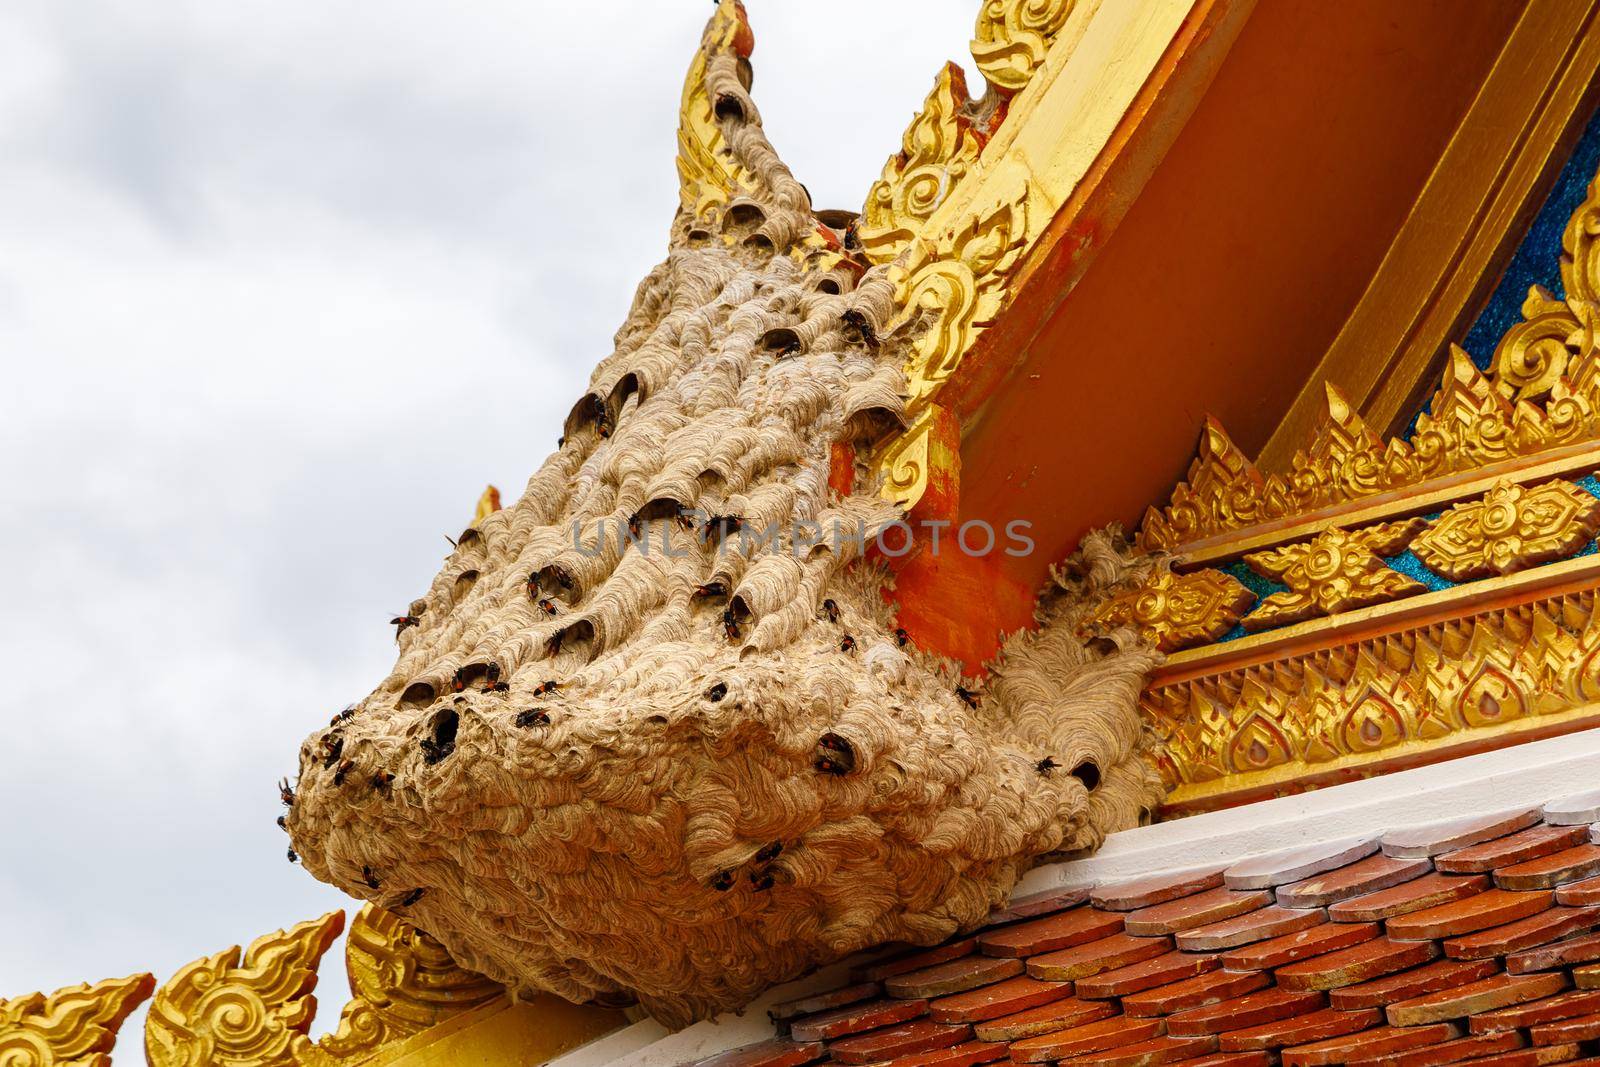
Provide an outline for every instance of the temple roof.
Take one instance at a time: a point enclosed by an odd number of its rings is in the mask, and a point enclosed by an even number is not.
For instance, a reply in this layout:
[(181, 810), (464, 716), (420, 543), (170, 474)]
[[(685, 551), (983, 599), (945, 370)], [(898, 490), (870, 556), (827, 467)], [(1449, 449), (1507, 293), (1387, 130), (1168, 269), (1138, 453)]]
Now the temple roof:
[(979, 930), (934, 947), (877, 957), (859, 965), (833, 987), (771, 1008), (773, 1038), (697, 1061), (696, 1067), (795, 1067), (825, 1059), (844, 1064), (892, 1063), (897, 1067), (959, 1067), (1000, 1061), (1093, 1064), (1111, 1067), (1182, 1062), (1197, 1066), (1282, 1063), (1289, 1067), (1388, 1059), (1401, 1064), (1573, 1062), (1600, 1036), (1600, 893), (1599, 792), (1419, 826), (1397, 825), (1385, 834), (1331, 839), (1200, 868), (1088, 888), (1055, 889), (1014, 900)]

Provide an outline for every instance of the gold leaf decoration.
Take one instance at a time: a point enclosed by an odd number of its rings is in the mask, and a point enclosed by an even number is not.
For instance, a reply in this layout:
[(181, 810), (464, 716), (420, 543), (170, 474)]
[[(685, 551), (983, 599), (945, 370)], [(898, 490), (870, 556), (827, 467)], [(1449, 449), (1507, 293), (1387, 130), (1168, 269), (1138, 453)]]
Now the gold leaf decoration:
[(685, 79), (680, 106), (677, 165), (680, 181), (680, 208), (691, 217), (698, 217), (711, 207), (726, 204), (748, 178), (728, 152), (716, 113), (717, 103), (706, 85), (713, 63), (736, 64), (748, 57), (754, 42), (742, 5), (736, 0), (720, 0)]
[(110, 1053), (123, 1020), (155, 989), (155, 979), (147, 973), (130, 977), (68, 987), (46, 996), (40, 992), (0, 1002), (0, 1065), (7, 1067), (110, 1067)]
[(1569, 482), (1558, 480), (1531, 487), (1502, 482), (1495, 485), (1481, 500), (1459, 504), (1442, 514), (1411, 546), (1423, 563), (1435, 572), (1458, 582), (1516, 571), (1570, 556), (1589, 543), (1600, 529), (1600, 500)]
[(336, 912), (257, 939), (241, 954), (237, 946), (185, 965), (155, 993), (146, 1023), (145, 1042), (149, 1067), (270, 1067), (294, 1063), (295, 1038), (303, 1037), (315, 1014), (316, 964), (344, 927), (343, 912)]
[(901, 151), (886, 162), (880, 178), (868, 191), (857, 233), (864, 250), (875, 262), (887, 262), (899, 256), (979, 157), (983, 140), (966, 112), (969, 102), (964, 75), (957, 65), (948, 62), (941, 70), (923, 106), (903, 135)]
[(1053, 39), (1065, 23), (1077, 0), (985, 0), (977, 21), (971, 51), (978, 66), (989, 82), (1002, 92), (1014, 93), (1025, 87), (1043, 61)]
[(1523, 320), (1501, 336), (1485, 375), (1465, 352), (1452, 345), (1439, 388), (1408, 439), (1379, 440), (1339, 391), (1329, 386), (1327, 412), (1311, 443), (1294, 457), (1287, 472), (1266, 474), (1253, 467), (1216, 424), (1208, 422), (1186, 482), (1176, 487), (1166, 507), (1147, 512), (1139, 538), (1143, 548), (1169, 550), (1383, 492), (1408, 488), (1439, 476), (1479, 469), (1576, 442), (1600, 440), (1600, 244), (1600, 193), (1592, 182), (1585, 200), (1567, 222), (1560, 265), (1564, 298), (1534, 286), (1523, 306)]
[(1287, 785), (1339, 767), (1356, 767), (1382, 760), (1425, 758), (1444, 744), (1463, 743), (1590, 714), (1600, 697), (1600, 620), (1594, 589), (1489, 611), (1467, 619), (1431, 622), (1391, 634), (1146, 688), (1141, 697), (1142, 712), (1165, 744), (1157, 760), (1170, 791), (1168, 805), (1189, 805), (1257, 787), (1262, 781)]
[(1290, 589), (1270, 595), (1242, 622), (1247, 630), (1263, 629), (1379, 603), (1422, 592), (1425, 585), (1387, 566), (1380, 557), (1400, 554), (1425, 525), (1421, 519), (1409, 519), (1350, 531), (1331, 529), (1306, 542), (1247, 555), (1244, 560), (1261, 575), (1284, 582)]
[(306, 1038), (297, 1039), (298, 1062), (309, 1065), (355, 1063), (373, 1054), (379, 1048), (421, 1032), (443, 1020), (502, 997), (505, 989), (498, 983), (457, 966), (439, 942), (388, 911), (369, 903), (354, 917), (346, 944), (346, 959), (353, 999), (344, 1007), (337, 1029), (312, 1046)]
[(1159, 566), (1143, 582), (1113, 597), (1097, 609), (1081, 632), (1086, 636), (1106, 633), (1123, 626), (1134, 626), (1161, 651), (1168, 652), (1219, 639), (1231, 629), (1255, 600), (1254, 595), (1237, 579), (1223, 571), (1207, 569), (1181, 575)]

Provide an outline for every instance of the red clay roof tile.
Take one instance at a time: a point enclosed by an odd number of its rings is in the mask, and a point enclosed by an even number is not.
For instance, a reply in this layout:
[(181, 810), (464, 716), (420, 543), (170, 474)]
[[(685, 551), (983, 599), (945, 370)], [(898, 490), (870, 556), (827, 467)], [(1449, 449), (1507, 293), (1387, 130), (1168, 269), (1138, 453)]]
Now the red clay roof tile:
[(1270, 1067), (1272, 1061), (1270, 1055), (1262, 1052), (1239, 1052), (1229, 1053), (1225, 1052), (1196, 1059), (1184, 1061), (1184, 1067)]
[(1519, 1028), (1585, 1015), (1600, 1011), (1600, 991), (1571, 991), (1510, 1007), (1475, 1015), (1468, 1020), (1470, 1031), (1480, 1033)]
[(1071, 1064), (1086, 1067), (1140, 1067), (1191, 1060), (1199, 1056), (1214, 1053), (1217, 1049), (1217, 1039), (1213, 1036), (1179, 1037), (1163, 1036), (1135, 1044), (1069, 1059)]
[(1353, 1034), (1290, 1048), (1281, 1053), (1282, 1067), (1324, 1067), (1335, 1064), (1343, 1064), (1357, 1058), (1371, 1058), (1452, 1040), (1462, 1035), (1460, 1028), (1450, 1022), (1409, 1028), (1381, 1026)]
[(1397, 857), (1429, 857), (1467, 847), (1510, 834), (1538, 823), (1541, 817), (1538, 809), (1515, 809), (1503, 812), (1459, 818), (1422, 826), (1392, 831), (1381, 839), (1384, 854)]
[(1592, 1041), (1600, 1037), (1600, 1013), (1594, 1013), (1564, 1020), (1532, 1027), (1530, 1033), (1533, 1043), (1537, 1045), (1552, 1045), (1574, 1042)]
[(1450, 937), (1508, 923), (1536, 913), (1554, 905), (1553, 896), (1549, 891), (1521, 893), (1492, 889), (1467, 898), (1389, 919), (1386, 924), (1390, 936), (1399, 940)]
[(1500, 970), (1499, 960), (1466, 961), (1443, 960), (1429, 965), (1392, 974), (1352, 986), (1331, 990), (1330, 1003), (1333, 1007), (1347, 1010), (1365, 1007), (1381, 1007), (1396, 1001), (1443, 989), (1451, 988), (1493, 975)]
[(1444, 951), (1449, 957), (1466, 959), (1498, 956), (1550, 943), (1574, 934), (1586, 933), (1600, 926), (1600, 908), (1567, 908), (1555, 907), (1510, 923), (1444, 942)]
[(852, 1064), (863, 1064), (951, 1046), (964, 1042), (972, 1035), (971, 1026), (941, 1024), (926, 1020), (919, 1020), (850, 1037), (829, 1043), (829, 1052), (835, 1061)]
[(1008, 1047), (1004, 1042), (969, 1041), (965, 1043), (941, 1049), (904, 1055), (889, 1062), (889, 1067), (967, 1067), (1007, 1059)]
[(895, 976), (885, 980), (884, 988), (889, 995), (899, 998), (925, 998), (961, 992), (1023, 973), (1024, 965), (1021, 959), (980, 956), (968, 956), (927, 968)]
[(1294, 882), (1350, 864), (1371, 855), (1379, 849), (1376, 838), (1354, 838), (1301, 846), (1239, 861), (1224, 871), (1224, 884), (1235, 890), (1265, 889)]
[(1057, 889), (1045, 891), (1013, 899), (1006, 905), (991, 912), (985, 922), (986, 928), (993, 928), (1029, 919), (1037, 918), (1080, 905), (1089, 899), (1090, 891), (1086, 886), (1067, 889)]
[(1353, 985), (1429, 962), (1440, 955), (1439, 945), (1432, 941), (1397, 941), (1386, 936), (1381, 936), (1357, 945), (1283, 966), (1276, 970), (1275, 979), (1280, 986), (1293, 989), (1333, 989)]
[(1111, 937), (1032, 957), (1027, 962), (1028, 974), (1044, 980), (1067, 981), (1075, 980), (1158, 956), (1170, 951), (1173, 945), (1172, 937), (1136, 937), (1125, 934), (1116, 934)]
[(1512, 973), (1523, 973), (1600, 960), (1600, 934), (1572, 938), (1567, 940), (1515, 953), (1506, 958), (1506, 969)]
[(1300, 931), (1327, 922), (1325, 914), (1321, 909), (1293, 909), (1270, 905), (1260, 909), (1204, 926), (1178, 933), (1175, 937), (1178, 948), (1190, 951), (1206, 951), (1226, 949)]
[(924, 950), (916, 950), (873, 961), (858, 969), (852, 975), (853, 980), (879, 981), (885, 978), (921, 969), (968, 955), (976, 950), (977, 939), (972, 936)]
[(1466, 897), (1487, 890), (1491, 883), (1488, 875), (1448, 875), (1432, 873), (1387, 889), (1341, 901), (1328, 907), (1329, 918), (1334, 921), (1374, 921), (1402, 915)]
[(1483, 1056), (1507, 1053), (1524, 1047), (1527, 1043), (1520, 1033), (1498, 1033), (1472, 1036), (1397, 1053), (1387, 1054), (1377, 1057), (1349, 1061), (1349, 1067), (1359, 1064), (1363, 1067), (1433, 1067), (1473, 1060)]
[(1095, 941), (1121, 931), (1123, 926), (1123, 916), (1086, 907), (1079, 907), (1042, 918), (1008, 926), (979, 936), (979, 948), (985, 955), (995, 957), (1024, 957)]
[(1216, 955), (1174, 951), (1151, 959), (1079, 980), (1076, 985), (1077, 995), (1085, 999), (1098, 999), (1123, 996), (1154, 988), (1217, 969), (1222, 964)]
[(929, 1005), (929, 1015), (934, 1021), (947, 1023), (976, 1022), (992, 1019), (1067, 998), (1074, 990), (1071, 982), (1043, 982), (1023, 975), (931, 1001)]
[(1279, 1048), (1310, 1043), (1356, 1032), (1378, 1025), (1383, 1019), (1377, 1008), (1347, 1011), (1323, 1009), (1243, 1029), (1230, 1031), (1220, 1035), (1219, 1047), (1225, 1051)]
[(1588, 840), (1587, 827), (1566, 827), (1541, 824), (1507, 836), (1438, 856), (1434, 862), (1437, 870), (1453, 873), (1482, 873), (1564, 850)]
[(1496, 884), (1504, 889), (1523, 890), (1552, 888), (1600, 874), (1600, 846), (1585, 843), (1566, 850), (1499, 869), (1495, 873)]
[(982, 1041), (1010, 1041), (1076, 1027), (1116, 1015), (1116, 1005), (1105, 1001), (1086, 1001), (1075, 998), (1067, 998), (974, 1025), (976, 1036)]
[(812, 1041), (837, 1038), (911, 1020), (926, 1013), (928, 1006), (924, 1000), (878, 1000), (856, 1004), (798, 1018), (791, 1023), (790, 1035), (800, 1041)]
[(1079, 1056), (1149, 1040), (1164, 1033), (1164, 1020), (1114, 1017), (1059, 1031), (1013, 1042), (1010, 1055), (1016, 1062), (1039, 1062)]
[(1211, 972), (1123, 997), (1121, 1010), (1129, 1016), (1149, 1016), (1164, 1015), (1230, 1000), (1271, 984), (1271, 976), (1268, 972), (1215, 970)]
[(1538, 1046), (1492, 1056), (1483, 1057), (1470, 1061), (1471, 1067), (1544, 1067), (1544, 1065), (1571, 1062), (1573, 1067), (1583, 1064), (1594, 1064), (1600, 1061), (1575, 1059), (1580, 1055), (1580, 1047), (1575, 1044), (1559, 1046)]
[(1344, 949), (1377, 937), (1381, 930), (1376, 923), (1326, 923), (1305, 930), (1226, 952), (1221, 959), (1224, 967), (1239, 970), (1274, 968), (1297, 961)]
[(768, 1015), (775, 1021), (785, 1021), (804, 1015), (824, 1012), (877, 997), (882, 992), (879, 983), (859, 983), (777, 1004), (768, 1009)]
[(1173, 1015), (1167, 1019), (1167, 1033), (1182, 1036), (1219, 1033), (1259, 1026), (1263, 1024), (1317, 1011), (1327, 1005), (1324, 993), (1271, 988), (1214, 1005), (1193, 1009)]
[(1264, 907), (1272, 902), (1272, 894), (1265, 891), (1236, 891), (1221, 887), (1133, 911), (1127, 915), (1125, 925), (1126, 932), (1137, 935), (1167, 934), (1209, 924)]
[(1581, 906), (1600, 904), (1600, 877), (1593, 877), (1564, 885), (1557, 890), (1557, 899), (1559, 903), (1568, 905)]
[(1386, 1015), (1390, 1023), (1397, 1026), (1414, 1026), (1467, 1016), (1549, 996), (1567, 988), (1568, 977), (1560, 972), (1517, 976), (1499, 974), (1460, 986), (1441, 990), (1387, 1005)]
[(1168, 874), (1155, 875), (1098, 887), (1091, 892), (1091, 900), (1095, 907), (1115, 911), (1130, 911), (1151, 906), (1222, 886), (1224, 867), (1192, 869)]
[(1321, 907), (1353, 897), (1392, 887), (1430, 873), (1433, 868), (1429, 860), (1388, 857), (1380, 852), (1348, 866), (1320, 874), (1292, 884), (1278, 887), (1276, 894), (1278, 902), (1287, 907)]

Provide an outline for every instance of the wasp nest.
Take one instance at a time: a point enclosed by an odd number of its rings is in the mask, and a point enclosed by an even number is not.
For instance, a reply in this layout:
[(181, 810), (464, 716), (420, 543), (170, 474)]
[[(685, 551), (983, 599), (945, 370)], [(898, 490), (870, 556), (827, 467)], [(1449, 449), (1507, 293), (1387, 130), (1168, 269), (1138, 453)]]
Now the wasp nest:
[(829, 487), (833, 444), (872, 441), (901, 419), (905, 341), (886, 330), (898, 311), (883, 267), (859, 272), (820, 228), (806, 194), (766, 143), (732, 51), (709, 49), (706, 86), (743, 194), (676, 219), (668, 258), (641, 283), (626, 321), (567, 422), (564, 438), (515, 503), (467, 531), (424, 597), (399, 621), (399, 663), (368, 697), (300, 747), (298, 789), (287, 820), (293, 846), (314, 876), (400, 912), (445, 944), (459, 963), (521, 990), (550, 990), (575, 1000), (634, 998), (671, 1026), (740, 1006), (766, 986), (887, 940), (929, 943), (979, 921), (1041, 854), (1096, 846), (1108, 832), (1133, 824), (1160, 793), (1142, 742), (1136, 695), (1157, 655), (1143, 648), (1086, 648), (1075, 626), (1094, 596), (1126, 579), (1131, 565), (1108, 537), (1087, 544), (1077, 573), (1041, 602), (1041, 628), (1012, 638), (981, 696), (960, 688), (954, 670), (896, 633), (881, 571), (861, 558), (861, 542), (896, 517), (859, 470), (852, 493)]

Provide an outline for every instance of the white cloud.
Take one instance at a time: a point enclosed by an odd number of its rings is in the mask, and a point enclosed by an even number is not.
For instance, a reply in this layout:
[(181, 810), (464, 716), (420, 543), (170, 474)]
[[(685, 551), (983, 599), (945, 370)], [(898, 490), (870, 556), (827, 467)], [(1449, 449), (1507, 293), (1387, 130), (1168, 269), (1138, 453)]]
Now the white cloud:
[[(291, 768), (300, 738), (383, 676), (393, 656), (387, 617), (425, 587), (485, 481), (514, 494), (553, 444), (561, 420), (621, 318), (638, 279), (661, 254), (676, 195), (672, 156), (679, 84), (710, 4), (498, 2), (15, 0), (0, 13), (0, 351), (9, 390), (0, 432), (0, 547), (10, 564), (0, 637), (8, 683), (0, 793), (7, 829), (0, 851), (0, 997), (148, 969), (163, 977), (190, 959), (348, 902), (285, 862), (273, 781)], [(973, 0), (746, 0), (757, 35), (755, 92), (772, 139), (822, 206), (857, 206), (946, 57), (965, 57)], [(326, 994), (319, 1029), (334, 1022), (341, 994)], [(137, 1055), (137, 1020), (126, 1030), (121, 1058)]]

